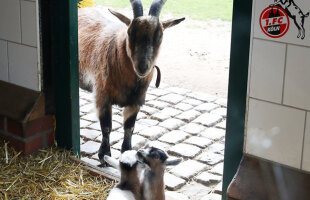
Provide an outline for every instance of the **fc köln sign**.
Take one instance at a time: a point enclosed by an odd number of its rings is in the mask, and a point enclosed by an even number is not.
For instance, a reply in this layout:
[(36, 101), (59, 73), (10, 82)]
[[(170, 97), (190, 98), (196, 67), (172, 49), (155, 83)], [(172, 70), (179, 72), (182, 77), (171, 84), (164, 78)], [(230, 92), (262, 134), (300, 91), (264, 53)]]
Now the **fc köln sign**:
[(269, 5), (268, 7), (263, 10), (259, 18), (261, 30), (269, 37), (274, 38), (281, 38), (286, 34), (290, 27), (290, 19), (292, 20), (298, 31), (297, 38), (304, 39), (305, 37), (305, 30), (304, 25), (305, 19), (309, 16), (309, 12), (305, 14), (304, 13), (293, 0), (274, 0), (274, 4)]
[(285, 11), (281, 8), (277, 6), (272, 6), (274, 7), (268, 7), (261, 13), (260, 20), (260, 26), (263, 32), (268, 36), (272, 38), (279, 38), (285, 35), (289, 29), (290, 23), (288, 16)]

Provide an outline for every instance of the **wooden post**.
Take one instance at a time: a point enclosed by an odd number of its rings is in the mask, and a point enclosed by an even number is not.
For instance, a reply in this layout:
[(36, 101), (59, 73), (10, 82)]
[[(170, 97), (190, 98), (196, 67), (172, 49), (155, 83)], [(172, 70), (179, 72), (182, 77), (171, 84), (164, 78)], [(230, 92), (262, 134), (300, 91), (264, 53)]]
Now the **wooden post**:
[(55, 96), (56, 118), (56, 140), (59, 147), (63, 147), (72, 150), (74, 154), (80, 154), (80, 136), (79, 113), (79, 77), (78, 54), (78, 28), (77, 5), (77, 0), (51, 0), (52, 34), (51, 33), (52, 41), (52, 63), (55, 74), (54, 78), (55, 84)]
[(223, 176), (222, 199), (226, 199), (226, 191), (239, 166), (243, 153), (244, 131), (245, 125), (246, 105), (248, 74), (251, 30), (252, 4), (252, 0), (234, 0), (233, 9), (232, 34), (231, 43), (231, 56), (230, 60), (229, 83), (228, 96), (227, 121), (225, 143), (224, 172)]

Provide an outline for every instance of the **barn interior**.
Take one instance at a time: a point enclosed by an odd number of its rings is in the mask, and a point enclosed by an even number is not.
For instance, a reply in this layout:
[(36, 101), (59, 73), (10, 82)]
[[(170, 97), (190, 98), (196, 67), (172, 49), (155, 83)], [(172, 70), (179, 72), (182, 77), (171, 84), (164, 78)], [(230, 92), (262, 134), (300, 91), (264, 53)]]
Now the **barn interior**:
[[(213, 90), (208, 93), (199, 91), (198, 87), (193, 90), (187, 88), (185, 81), (181, 86), (182, 79), (176, 78), (177, 84), (163, 82), (159, 88), (155, 88), (152, 82), (147, 98), (147, 104), (141, 111), (137, 121), (135, 137), (132, 142), (140, 149), (148, 141), (159, 143), (172, 156), (184, 158), (184, 162), (172, 169), (168, 169), (167, 190), (171, 195), (179, 194), (185, 199), (308, 199), (309, 195), (310, 148), (309, 91), (310, 20), (307, 16), (310, 8), (310, 2), (306, 0), (283, 1), (257, 0), (242, 1), (234, 0), (231, 27), (231, 39), (224, 42), (230, 46), (228, 87), (226, 96)], [(17, 165), (29, 156), (40, 164), (57, 157), (59, 149), (66, 149), (79, 158), (71, 158), (84, 166), (83, 170), (90, 172), (97, 177), (105, 177), (116, 180), (115, 171), (98, 167), (99, 162), (96, 156), (101, 138), (96, 119), (97, 115), (90, 107), (94, 97), (89, 93), (79, 89), (77, 1), (45, 0), (0, 0), (0, 137), (1, 143), (0, 176), (5, 177), (5, 170), (14, 170), (13, 164)], [(114, 107), (114, 129), (111, 135), (114, 139), (112, 156), (117, 157), (122, 134), (122, 109)], [(15, 184), (22, 181), (23, 173), (16, 177), (12, 175), (8, 181), (0, 185), (0, 198), (9, 199), (16, 189)], [(199, 51), (185, 51), (197, 60), (209, 57)], [(159, 61), (163, 74), (172, 79), (169, 72), (164, 59)], [(102, 183), (109, 187), (113, 187), (113, 182), (101, 178)], [(181, 30), (182, 27), (166, 33), (172, 35)], [(205, 191), (205, 196), (194, 196), (200, 191)], [(185, 50), (176, 44), (175, 48), (181, 52)], [(47, 180), (52, 169), (44, 175)], [(30, 181), (28, 186), (32, 187), (36, 184)], [(170, 52), (163, 51), (163, 58)], [(187, 188), (187, 180), (192, 181)], [(275, 22), (266, 20), (276, 18)], [(278, 29), (279, 25), (285, 29)], [(53, 192), (51, 188), (45, 190)], [(211, 52), (210, 59), (214, 58)]]

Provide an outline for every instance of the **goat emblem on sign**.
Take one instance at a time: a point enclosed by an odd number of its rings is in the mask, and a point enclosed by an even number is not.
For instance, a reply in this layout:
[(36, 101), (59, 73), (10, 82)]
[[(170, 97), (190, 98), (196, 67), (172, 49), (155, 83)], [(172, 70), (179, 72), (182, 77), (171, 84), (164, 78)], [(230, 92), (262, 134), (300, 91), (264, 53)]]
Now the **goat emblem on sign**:
[(309, 12), (305, 14), (297, 5), (293, 0), (274, 0), (274, 4), (271, 4), (268, 8), (264, 9), (260, 16), (260, 26), (263, 32), (268, 36), (272, 38), (279, 38), (285, 35), (289, 29), (290, 25), (290, 21), (289, 18), (291, 18), (298, 30), (297, 38), (301, 38), (303, 40), (305, 37), (305, 30), (304, 26), (305, 18), (309, 17)]

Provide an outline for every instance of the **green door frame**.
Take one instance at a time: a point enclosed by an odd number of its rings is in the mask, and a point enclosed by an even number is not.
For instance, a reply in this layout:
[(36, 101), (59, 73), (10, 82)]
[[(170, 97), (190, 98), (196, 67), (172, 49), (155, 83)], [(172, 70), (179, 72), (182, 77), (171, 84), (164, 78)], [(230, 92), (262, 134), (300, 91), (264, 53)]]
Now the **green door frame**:
[(244, 133), (245, 127), (246, 105), (249, 60), (250, 50), (251, 23), (252, 17), (252, 6), (253, 0), (234, 0), (233, 7), (232, 35), (231, 42), (231, 50), (230, 65), (229, 78), (228, 99), (225, 144), (224, 165), (224, 169), (222, 191), (222, 200), (226, 199), (226, 191), (238, 168), (243, 154)]
[(55, 74), (54, 78), (55, 86), (55, 96), (56, 118), (56, 140), (59, 147), (61, 147), (72, 150), (73, 153), (80, 155), (80, 137), (79, 104), (79, 77), (78, 54), (78, 28), (77, 5), (77, 0), (51, 0), (51, 13), (52, 21), (51, 25), (52, 33), (51, 37), (52, 43), (51, 49), (52, 59), (52, 64)]
[[(52, 64), (55, 71), (55, 90), (56, 122), (56, 139), (58, 146), (70, 149), (76, 154), (80, 154), (80, 137), (79, 114), (79, 98), (78, 51), (78, 33), (77, 0), (51, 0), (52, 10), (52, 48)], [(227, 188), (238, 168), (243, 152), (244, 133), (245, 121), (248, 71), (250, 44), (252, 5), (252, 0), (234, 0), (233, 7), (232, 35), (231, 46), (231, 53), (229, 79), (228, 99), (227, 122), (225, 145), (225, 149), (223, 187), (223, 193), (222, 198), (226, 200), (226, 192)]]

